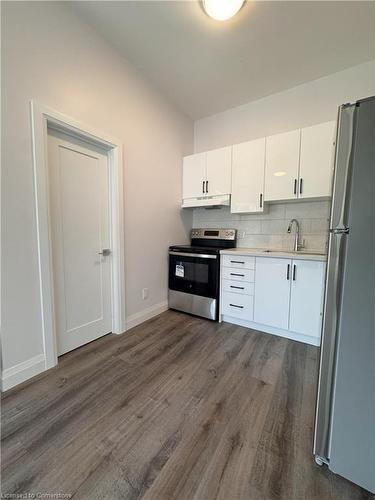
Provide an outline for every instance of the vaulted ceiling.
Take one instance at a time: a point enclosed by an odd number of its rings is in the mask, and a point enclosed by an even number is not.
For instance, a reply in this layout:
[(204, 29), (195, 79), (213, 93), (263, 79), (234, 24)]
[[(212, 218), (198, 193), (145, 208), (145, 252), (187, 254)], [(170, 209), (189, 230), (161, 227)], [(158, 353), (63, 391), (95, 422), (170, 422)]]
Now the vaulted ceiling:
[(352, 1), (247, 1), (237, 16), (226, 22), (218, 22), (211, 19), (204, 13), (200, 2), (196, 1), (92, 1), (74, 2), (70, 5), (84, 20), (90, 24), (172, 101), (189, 116), (196, 119), (245, 103), (375, 58), (375, 2)]

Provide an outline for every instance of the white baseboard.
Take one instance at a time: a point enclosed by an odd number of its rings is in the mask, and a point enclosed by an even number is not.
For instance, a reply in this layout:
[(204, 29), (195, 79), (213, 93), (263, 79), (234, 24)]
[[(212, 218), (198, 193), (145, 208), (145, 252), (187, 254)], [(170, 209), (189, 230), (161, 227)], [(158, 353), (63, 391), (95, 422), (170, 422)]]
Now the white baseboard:
[[(40, 354), (14, 366), (3, 370), (1, 380), (1, 388), (3, 392), (33, 377), (46, 370), (45, 359), (44, 354)], [(167, 300), (149, 307), (128, 317), (126, 323), (126, 331), (161, 313), (168, 310), (168, 302)]]
[(168, 300), (164, 301), (149, 307), (143, 310), (128, 317), (126, 321), (126, 331), (142, 323), (147, 320), (164, 312), (168, 309)]
[(44, 371), (45, 371), (45, 358), (44, 354), (40, 354), (34, 357), (4, 370), (3, 369), (1, 381), (2, 390), (5, 391), (23, 382)]
[(224, 315), (222, 315), (221, 320), (225, 322), (231, 323), (251, 329), (275, 335), (292, 340), (294, 340), (315, 346), (320, 346), (320, 337), (315, 337), (297, 333), (257, 323)]

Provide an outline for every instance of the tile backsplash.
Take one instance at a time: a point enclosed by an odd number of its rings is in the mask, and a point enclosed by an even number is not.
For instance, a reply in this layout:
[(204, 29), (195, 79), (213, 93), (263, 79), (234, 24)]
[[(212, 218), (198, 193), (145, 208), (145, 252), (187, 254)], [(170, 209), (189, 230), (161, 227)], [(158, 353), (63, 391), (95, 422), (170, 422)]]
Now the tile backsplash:
[(288, 222), (293, 218), (297, 219), (300, 224), (300, 237), (305, 249), (325, 252), (327, 247), (330, 205), (330, 201), (298, 201), (288, 203), (266, 204), (264, 214), (230, 214), (230, 207), (224, 207), (216, 209), (195, 208), (193, 215), (193, 227), (200, 228), (206, 227), (211, 228), (218, 227), (238, 229), (238, 247), (259, 248), (267, 248), (277, 250), (292, 250), (294, 237), (294, 227), (291, 235), (287, 233)]

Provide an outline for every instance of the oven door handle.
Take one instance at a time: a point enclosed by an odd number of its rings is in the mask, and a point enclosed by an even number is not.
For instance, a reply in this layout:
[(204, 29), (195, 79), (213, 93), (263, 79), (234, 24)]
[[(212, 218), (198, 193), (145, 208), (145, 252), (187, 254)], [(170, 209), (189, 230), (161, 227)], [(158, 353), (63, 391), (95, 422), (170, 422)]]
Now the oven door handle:
[(217, 255), (206, 254), (192, 253), (179, 252), (173, 251), (169, 251), (169, 255), (176, 255), (181, 256), (192, 257), (208, 259), (217, 259)]

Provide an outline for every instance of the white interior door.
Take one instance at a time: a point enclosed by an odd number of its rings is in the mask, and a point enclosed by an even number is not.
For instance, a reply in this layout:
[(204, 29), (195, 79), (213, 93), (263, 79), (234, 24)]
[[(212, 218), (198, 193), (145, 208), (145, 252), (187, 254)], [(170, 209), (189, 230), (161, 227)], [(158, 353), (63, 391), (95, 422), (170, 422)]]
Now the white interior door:
[(233, 145), (232, 180), (231, 213), (243, 213), (263, 212), (264, 185), (265, 153), (265, 138), (261, 138), (256, 140)]
[[(49, 131), (48, 142), (49, 180), (53, 264), (54, 296), (58, 355), (66, 353), (111, 331), (111, 290), (110, 279), (111, 266), (109, 220), (109, 199), (108, 162), (106, 153), (93, 146), (53, 131)], [(103, 255), (104, 248), (109, 250), (109, 255)]]

